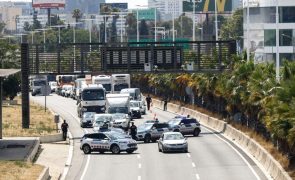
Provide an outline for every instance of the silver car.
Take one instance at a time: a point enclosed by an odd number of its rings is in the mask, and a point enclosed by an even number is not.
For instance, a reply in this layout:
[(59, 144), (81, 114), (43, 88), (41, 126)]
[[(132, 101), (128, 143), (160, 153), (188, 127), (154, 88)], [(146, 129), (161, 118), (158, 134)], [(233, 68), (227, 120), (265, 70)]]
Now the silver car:
[(94, 120), (95, 112), (87, 112), (83, 113), (83, 114), (80, 121), (80, 125), (82, 128), (90, 126), (91, 128), (92, 126), (92, 124)]
[(130, 125), (130, 118), (128, 114), (118, 113), (114, 113), (116, 114), (112, 114), (113, 120), (111, 123), (111, 126), (117, 128), (121, 128), (125, 130), (129, 130), (128, 129)]
[(163, 153), (167, 152), (172, 151), (188, 152), (188, 144), (186, 138), (179, 132), (165, 132), (167, 133), (163, 133), (158, 141), (158, 148), (159, 152), (163, 152)]

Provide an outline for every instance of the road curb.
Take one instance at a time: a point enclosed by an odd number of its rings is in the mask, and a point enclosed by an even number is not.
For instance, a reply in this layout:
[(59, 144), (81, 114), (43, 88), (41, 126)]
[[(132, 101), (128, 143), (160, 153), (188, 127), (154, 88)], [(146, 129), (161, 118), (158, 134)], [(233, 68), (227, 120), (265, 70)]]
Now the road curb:
[(34, 140), (34, 143), (31, 149), (31, 150), (25, 158), (25, 160), (29, 162), (33, 162), (34, 159), (38, 151), (40, 145), (40, 141), (38, 137)]
[(42, 172), (39, 176), (37, 180), (48, 180), (49, 178), (49, 168), (47, 167), (45, 167)]
[[(259, 144), (248, 136), (242, 132), (236, 129), (230, 125), (223, 121), (209, 116), (205, 114), (199, 112), (195, 110), (189, 109), (176, 104), (168, 103), (167, 106), (167, 111), (184, 115), (186, 114), (199, 120), (202, 124), (219, 132), (226, 138), (237, 145), (250, 157), (262, 167), (264, 172), (271, 176), (274, 180), (292, 180), (288, 173), (284, 170), (282, 166)], [(153, 99), (153, 106), (157, 108), (161, 109), (163, 105), (163, 102), (157, 99)]]

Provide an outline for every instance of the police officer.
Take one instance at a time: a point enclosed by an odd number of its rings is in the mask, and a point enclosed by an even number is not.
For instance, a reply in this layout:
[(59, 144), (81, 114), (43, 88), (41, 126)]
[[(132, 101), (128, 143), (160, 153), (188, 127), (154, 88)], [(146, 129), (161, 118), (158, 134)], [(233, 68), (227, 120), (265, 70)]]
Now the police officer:
[(136, 140), (137, 138), (136, 139), (137, 132), (137, 128), (134, 124), (134, 122), (132, 122), (132, 125), (130, 127), (130, 134), (132, 138), (132, 139)]
[(146, 98), (147, 106), (148, 110), (150, 110), (150, 105), (152, 101), (151, 97), (150, 96), (149, 94)]
[(67, 137), (67, 133), (69, 126), (68, 124), (65, 119), (64, 121), (61, 126), (61, 127), (63, 134), (63, 138), (65, 141)]

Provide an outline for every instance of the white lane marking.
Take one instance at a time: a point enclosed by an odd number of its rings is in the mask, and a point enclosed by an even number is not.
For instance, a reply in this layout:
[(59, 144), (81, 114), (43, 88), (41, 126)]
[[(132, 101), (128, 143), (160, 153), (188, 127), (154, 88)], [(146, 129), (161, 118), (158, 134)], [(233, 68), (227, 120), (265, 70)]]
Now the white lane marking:
[(187, 157), (190, 158), (191, 157), (190, 153), (187, 153)]
[(231, 144), (220, 137), (212, 131), (207, 128), (203, 126), (203, 128), (204, 128), (209, 131), (213, 133), (216, 137), (223, 141), (237, 153), (247, 165), (252, 172), (256, 178), (257, 180), (261, 180), (261, 179), (250, 164), (249, 163), (241, 154), (239, 151), (234, 148)]
[(138, 176), (138, 180), (141, 180), (141, 176)]
[(89, 165), (90, 159), (90, 155), (87, 155), (87, 159), (85, 167), (81, 176), (80, 180), (83, 180)]
[(140, 159), (142, 157), (139, 155), (137, 155), (137, 158)]
[(69, 130), (69, 134), (70, 144), (69, 151), (67, 161), (66, 161), (64, 170), (60, 179), (63, 180), (64, 180), (68, 173), (69, 169), (70, 166), (72, 161), (73, 155), (74, 146), (73, 143), (72, 135)]
[(199, 174), (196, 174), (196, 179), (199, 180), (200, 179)]
[(196, 166), (194, 162), (192, 162), (192, 167), (195, 168)]
[(139, 170), (141, 168), (141, 164), (139, 162), (138, 166)]

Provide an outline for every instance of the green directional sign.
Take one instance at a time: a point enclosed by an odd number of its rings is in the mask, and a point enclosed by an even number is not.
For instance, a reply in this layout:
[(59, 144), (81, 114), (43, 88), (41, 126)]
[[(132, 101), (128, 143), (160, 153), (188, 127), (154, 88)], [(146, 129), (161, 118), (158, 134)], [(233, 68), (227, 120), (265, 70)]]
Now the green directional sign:
[[(214, 12), (215, 10), (215, 0), (195, 0), (195, 8), (196, 12)], [(218, 12), (231, 12), (232, 10), (232, 0), (216, 0), (217, 8)], [(192, 12), (193, 10), (193, 0), (189, 0), (187, 1), (183, 1), (183, 12)]]

